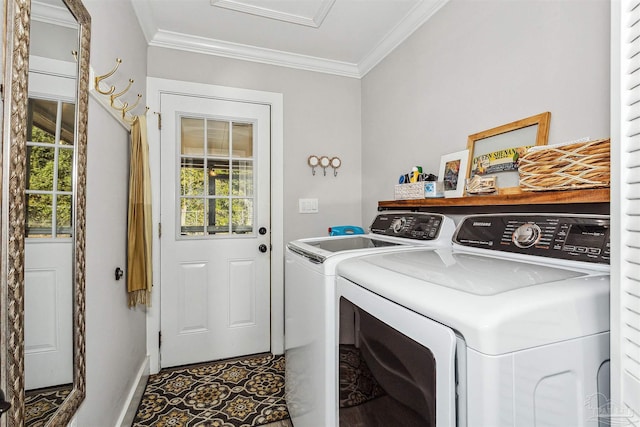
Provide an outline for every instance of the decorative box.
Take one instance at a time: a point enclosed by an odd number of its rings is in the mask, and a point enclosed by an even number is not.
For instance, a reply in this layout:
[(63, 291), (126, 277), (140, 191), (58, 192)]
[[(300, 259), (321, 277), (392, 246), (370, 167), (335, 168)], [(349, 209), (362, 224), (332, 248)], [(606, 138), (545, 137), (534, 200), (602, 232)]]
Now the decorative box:
[(394, 194), (394, 200), (403, 200), (420, 199), (436, 197), (444, 197), (444, 193), (443, 182), (437, 181), (420, 181), (420, 182), (404, 184), (399, 184), (395, 185)]

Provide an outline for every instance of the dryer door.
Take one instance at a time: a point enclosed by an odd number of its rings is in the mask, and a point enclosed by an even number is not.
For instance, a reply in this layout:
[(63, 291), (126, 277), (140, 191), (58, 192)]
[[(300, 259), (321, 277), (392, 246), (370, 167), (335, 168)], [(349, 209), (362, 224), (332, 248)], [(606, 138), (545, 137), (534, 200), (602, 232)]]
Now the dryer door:
[[(342, 277), (337, 277), (337, 304), (341, 297), (352, 303), (360, 314), (359, 328), (360, 348), (367, 364), (378, 381), (389, 395), (407, 406), (412, 407), (430, 424), (438, 427), (456, 425), (456, 371), (455, 366), (456, 344), (456, 336), (452, 329), (407, 309), (368, 290)], [(402, 393), (410, 388), (416, 392)], [(420, 400), (410, 401), (417, 396)]]

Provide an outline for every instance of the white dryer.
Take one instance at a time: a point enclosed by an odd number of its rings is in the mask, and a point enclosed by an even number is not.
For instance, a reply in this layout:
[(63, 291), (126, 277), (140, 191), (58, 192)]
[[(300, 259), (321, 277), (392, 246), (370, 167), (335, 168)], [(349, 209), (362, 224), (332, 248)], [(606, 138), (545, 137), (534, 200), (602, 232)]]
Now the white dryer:
[[(285, 257), (285, 386), (287, 404), (293, 424), (297, 427), (331, 427), (337, 424), (337, 408), (332, 387), (337, 379), (336, 363), (334, 354), (337, 350), (339, 323), (335, 292), (335, 269), (340, 261), (367, 254), (389, 252), (411, 248), (426, 248), (449, 247), (455, 227), (453, 220), (441, 214), (398, 212), (377, 214), (368, 234), (309, 238), (290, 242), (287, 246)], [(354, 315), (346, 310), (348, 306), (343, 309), (343, 318), (352, 319)], [(353, 341), (353, 337), (346, 335), (341, 340)]]
[[(405, 251), (365, 256), (343, 261), (337, 268), (337, 297), (342, 305), (348, 304), (358, 314), (353, 324), (355, 343), (373, 374), (387, 394), (406, 407), (415, 423), (402, 425), (487, 427), (492, 426), (597, 426), (608, 399), (609, 339), (609, 218), (605, 216), (581, 216), (507, 214), (469, 216), (459, 224), (451, 249)], [(338, 387), (337, 382), (333, 387), (335, 400)]]

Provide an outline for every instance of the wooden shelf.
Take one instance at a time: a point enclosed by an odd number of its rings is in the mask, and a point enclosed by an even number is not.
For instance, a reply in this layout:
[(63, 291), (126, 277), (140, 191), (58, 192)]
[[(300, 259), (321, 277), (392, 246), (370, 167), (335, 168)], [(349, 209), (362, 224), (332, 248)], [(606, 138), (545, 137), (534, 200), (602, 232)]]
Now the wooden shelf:
[[(475, 196), (468, 196), (460, 198), (433, 198), (409, 200), (378, 201), (378, 210), (393, 209), (406, 209), (415, 210), (426, 209), (436, 211), (454, 209), (468, 211), (470, 207), (476, 208), (481, 207), (485, 210), (495, 211), (499, 209), (506, 210), (516, 210), (521, 211), (525, 209), (536, 211), (542, 209), (547, 210), (570, 211), (581, 211), (583, 206), (587, 205), (590, 213), (608, 213), (609, 208), (610, 192), (609, 188), (597, 189), (561, 191), (533, 192), (522, 192), (514, 194), (510, 194)], [(558, 205), (564, 205), (561, 210)], [(508, 209), (509, 206), (516, 209)], [(533, 209), (531, 205), (536, 205)]]

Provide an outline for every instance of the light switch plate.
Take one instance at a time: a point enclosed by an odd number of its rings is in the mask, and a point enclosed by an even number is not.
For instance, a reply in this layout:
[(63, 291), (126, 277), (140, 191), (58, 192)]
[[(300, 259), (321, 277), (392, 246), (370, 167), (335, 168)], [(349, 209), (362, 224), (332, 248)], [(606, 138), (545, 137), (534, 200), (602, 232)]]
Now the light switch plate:
[(307, 214), (312, 213), (318, 213), (318, 199), (313, 198), (311, 199), (299, 199), (299, 213)]

